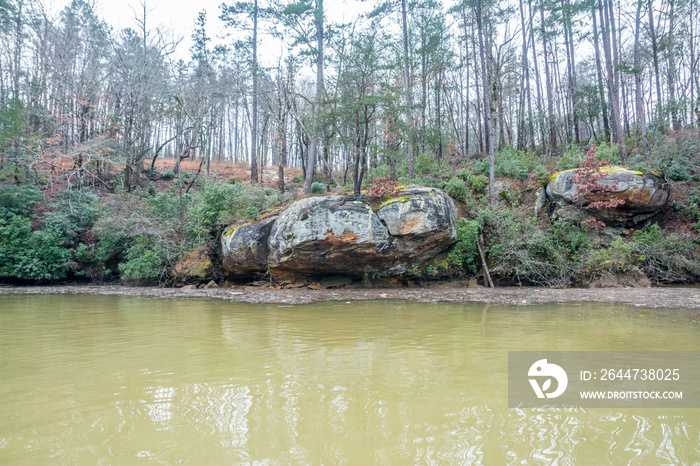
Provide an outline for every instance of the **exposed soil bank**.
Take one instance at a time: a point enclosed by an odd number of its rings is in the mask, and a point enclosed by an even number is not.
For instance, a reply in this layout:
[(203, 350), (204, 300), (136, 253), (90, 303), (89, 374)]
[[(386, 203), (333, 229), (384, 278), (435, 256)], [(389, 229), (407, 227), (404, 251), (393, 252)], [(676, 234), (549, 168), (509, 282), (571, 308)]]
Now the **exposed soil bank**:
[(188, 290), (172, 288), (113, 286), (65, 285), (64, 286), (0, 287), (0, 294), (74, 294), (97, 295), (146, 296), (166, 298), (198, 298), (227, 300), (233, 302), (271, 304), (302, 304), (329, 301), (349, 301), (386, 299), (419, 302), (486, 303), (501, 305), (531, 305), (551, 303), (584, 302), (616, 303), (653, 308), (700, 308), (700, 288), (683, 288), (679, 287), (610, 289), (559, 289), (526, 287), (499, 288), (495, 289), (446, 286), (417, 289), (384, 289), (322, 290), (296, 289), (278, 290), (253, 287), (238, 287)]

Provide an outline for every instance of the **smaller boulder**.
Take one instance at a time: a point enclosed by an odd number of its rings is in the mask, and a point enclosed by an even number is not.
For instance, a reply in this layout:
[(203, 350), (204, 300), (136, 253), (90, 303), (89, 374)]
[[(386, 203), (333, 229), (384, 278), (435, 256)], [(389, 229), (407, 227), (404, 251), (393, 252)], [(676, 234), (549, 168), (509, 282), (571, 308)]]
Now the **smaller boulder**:
[(181, 258), (177, 262), (170, 272), (171, 276), (180, 282), (196, 282), (205, 280), (214, 276), (214, 269), (207, 247), (203, 246), (194, 249)]
[[(656, 214), (668, 201), (670, 194), (670, 188), (663, 178), (654, 174), (635, 171), (619, 167), (605, 167), (601, 170), (604, 175), (594, 183), (606, 189), (588, 189), (584, 181), (573, 181), (577, 175), (576, 170), (568, 170), (552, 175), (546, 187), (546, 195), (559, 216), (574, 218), (577, 212), (583, 212), (609, 224), (633, 226), (646, 220)], [(621, 205), (615, 208), (587, 209), (589, 205), (599, 201), (622, 201)]]
[(221, 238), (222, 264), (229, 276), (244, 278), (253, 273), (263, 273), (267, 272), (268, 240), (272, 228), (277, 217), (272, 217), (256, 223), (235, 227), (231, 227), (225, 231)]
[(420, 267), (427, 261), (446, 249), (456, 241), (456, 225), (458, 214), (455, 204), (449, 196), (442, 191), (434, 188), (411, 188), (400, 191), (398, 196), (383, 203), (377, 211), (377, 215), (386, 226), (389, 232), (393, 237), (392, 246), (394, 262), (388, 270), (392, 273), (402, 273), (413, 267)]

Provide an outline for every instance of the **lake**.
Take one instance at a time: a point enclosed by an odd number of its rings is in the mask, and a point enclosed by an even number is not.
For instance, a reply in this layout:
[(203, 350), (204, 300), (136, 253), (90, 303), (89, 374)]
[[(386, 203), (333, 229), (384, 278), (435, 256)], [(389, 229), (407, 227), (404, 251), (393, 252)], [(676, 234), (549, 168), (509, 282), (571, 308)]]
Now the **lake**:
[(0, 464), (169, 464), (181, 462), (200, 464), (684, 464), (700, 462), (700, 409), (562, 409), (508, 409), (507, 363), (509, 350), (663, 350), (700, 351), (700, 324), (696, 322), (698, 310), (657, 310), (610, 304), (582, 304), (506, 307), (478, 304), (424, 304), (396, 301), (335, 302), (305, 305), (253, 305), (210, 300), (104, 296), (0, 295)]

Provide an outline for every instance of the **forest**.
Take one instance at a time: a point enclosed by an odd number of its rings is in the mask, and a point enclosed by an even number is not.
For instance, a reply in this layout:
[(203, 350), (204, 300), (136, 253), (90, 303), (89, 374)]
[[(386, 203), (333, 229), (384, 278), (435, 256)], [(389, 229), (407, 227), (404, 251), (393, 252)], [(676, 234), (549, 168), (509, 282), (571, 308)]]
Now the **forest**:
[[(675, 232), (665, 238), (677, 261), (645, 272), (666, 282), (695, 281), (700, 271), (687, 261), (697, 253), (700, 135), (697, 9), (696, 0), (523, 0), (504, 2), (484, 0), (376, 0), (368, 12), (344, 24), (332, 22), (326, 13), (333, 3), (321, 0), (249, 1), (222, 4), (217, 13), (228, 31), (221, 37), (209, 36), (205, 11), (193, 18), (191, 31), (163, 31), (144, 0), (134, 12), (133, 27), (115, 31), (87, 0), (75, 0), (55, 14), (40, 0), (0, 0), (0, 228), (4, 247), (0, 249), (0, 277), (39, 280), (73, 277), (163, 280), (209, 248), (224, 225), (254, 219), (297, 196), (334, 190), (359, 196), (369, 185), (386, 183), (421, 184), (446, 189), (466, 213), (461, 234), (471, 236), (475, 223), (481, 231), (513, 231), (512, 240), (538, 234), (548, 252), (522, 259), (522, 277), (539, 284), (563, 283), (598, 252), (610, 255), (610, 243), (627, 267), (632, 261), (633, 243), (598, 242), (560, 225), (538, 225), (517, 216), (533, 190), (558, 170), (579, 167), (590, 144), (596, 142), (600, 159), (643, 171), (654, 171), (680, 184), (668, 224)], [(496, 270), (504, 250), (505, 239), (487, 235), (485, 247)], [(477, 270), (471, 260), (453, 256), (445, 267), (463, 274)], [(245, 177), (224, 179), (215, 172), (222, 163), (245, 169)], [(496, 178), (514, 179), (520, 184), (496, 198)], [(186, 59), (176, 50), (183, 45), (177, 34), (190, 36), (193, 44)], [(514, 270), (511, 255), (501, 269)]]

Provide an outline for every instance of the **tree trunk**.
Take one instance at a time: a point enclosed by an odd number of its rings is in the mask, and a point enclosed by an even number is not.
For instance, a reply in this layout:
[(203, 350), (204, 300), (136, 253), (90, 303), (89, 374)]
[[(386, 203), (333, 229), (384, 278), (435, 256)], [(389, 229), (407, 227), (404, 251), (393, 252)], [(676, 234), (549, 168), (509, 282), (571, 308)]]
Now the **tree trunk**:
[(613, 134), (613, 138), (619, 145), (622, 162), (626, 161), (626, 155), (624, 136), (621, 126), (619, 106), (619, 91), (615, 77), (618, 72), (614, 70), (610, 39), (610, 34), (608, 9), (603, 7), (602, 0), (598, 0), (599, 14), (601, 25), (608, 80), (608, 84), (610, 95), (611, 111), (611, 115)]
[(565, 41), (569, 72), (569, 90), (570, 94), (573, 118), (573, 122), (572, 127), (575, 144), (580, 144), (580, 137), (578, 128), (579, 124), (577, 98), (577, 92), (576, 73), (573, 30), (571, 17), (572, 15), (572, 6), (569, 0), (562, 0), (562, 6), (564, 13)]
[(636, 107), (637, 129), (638, 137), (641, 137), (643, 145), (643, 153), (648, 153), (649, 148), (648, 143), (644, 110), (644, 101), (643, 101), (641, 77), (642, 71), (640, 63), (640, 44), (639, 40), (640, 28), (641, 6), (641, 0), (637, 5), (635, 24), (634, 59), (634, 66), (635, 72), (634, 76), (635, 80)]
[(555, 154), (557, 142), (556, 131), (556, 121), (553, 108), (554, 104), (553, 99), (552, 81), (551, 80), (548, 59), (546, 24), (544, 14), (544, 4), (542, 0), (540, 7), (541, 30), (544, 55), (544, 66), (546, 83), (548, 116), (549, 148), (550, 153)]
[(253, 22), (253, 51), (252, 92), (252, 99), (251, 146), (251, 155), (250, 159), (251, 167), (251, 183), (258, 183), (257, 150), (258, 108), (258, 76), (257, 41), (258, 6), (257, 0), (254, 1)]
[(541, 81), (535, 44), (534, 25), (534, 19), (532, 9), (532, 4), (531, 0), (528, 0), (528, 4), (530, 27), (530, 41), (532, 45), (533, 64), (535, 72), (537, 96), (537, 106), (539, 117), (540, 134), (543, 153), (546, 153), (547, 146), (545, 130), (545, 124), (543, 108), (543, 102)]
[(482, 0), (476, 0), (476, 16), (479, 40), (481, 68), (484, 94), (484, 120), (488, 143), (489, 165), (489, 183), (488, 194), (490, 203), (494, 205), (496, 201), (495, 194), (495, 157), (494, 148), (495, 142), (494, 138), (491, 114), (491, 102), (489, 77), (487, 72), (487, 68), (484, 48), (482, 8)]
[(591, 5), (591, 12), (593, 28), (593, 32), (596, 66), (596, 71), (598, 83), (598, 88), (601, 105), (605, 135), (607, 141), (610, 141), (611, 134), (609, 121), (607, 105), (604, 93), (603, 76), (600, 53), (599, 38), (599, 34), (597, 24), (596, 8), (594, 4)]
[(529, 137), (527, 147), (530, 150), (534, 149), (535, 145), (534, 138), (534, 129), (531, 99), (530, 79), (529, 70), (527, 44), (527, 38), (524, 14), (523, 0), (519, 0), (519, 5), (522, 33), (522, 65), (524, 76), (524, 88), (527, 104), (527, 117), (529, 133)]
[(676, 69), (674, 45), (675, 8), (675, 0), (669, 0), (669, 29), (667, 37), (668, 45), (668, 79), (669, 101), (669, 105), (671, 112), (673, 130), (676, 131), (680, 130), (680, 124), (677, 100), (676, 99)]
[[(662, 102), (662, 97), (660, 81), (660, 76), (658, 54), (658, 46), (654, 23), (653, 8), (653, 0), (648, 0), (649, 28), (652, 45), (652, 55), (654, 66), (655, 79), (657, 99), (656, 108), (660, 110)], [(658, 113), (661, 117), (661, 112)]]
[[(316, 81), (316, 90), (315, 101), (313, 105), (313, 115), (317, 119), (321, 108), (321, 102), (323, 94), (323, 82), (324, 70), (323, 66), (324, 56), (323, 43), (324, 37), (323, 20), (323, 0), (316, 0), (315, 24), (317, 40)], [(306, 174), (302, 194), (309, 194), (313, 178), (315, 161), (318, 150), (320, 135), (319, 130), (315, 128), (312, 131), (311, 143), (310, 143), (306, 165)]]
[(412, 114), (413, 108), (412, 91), (408, 45), (407, 7), (407, 0), (401, 0), (402, 12), (403, 55), (404, 67), (404, 84), (406, 96), (406, 103), (407, 107), (405, 117), (405, 122), (408, 134), (406, 138), (407, 144), (407, 151), (409, 174), (409, 178), (413, 179), (415, 177), (414, 164), (413, 133), (413, 119)]

